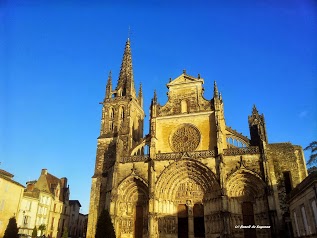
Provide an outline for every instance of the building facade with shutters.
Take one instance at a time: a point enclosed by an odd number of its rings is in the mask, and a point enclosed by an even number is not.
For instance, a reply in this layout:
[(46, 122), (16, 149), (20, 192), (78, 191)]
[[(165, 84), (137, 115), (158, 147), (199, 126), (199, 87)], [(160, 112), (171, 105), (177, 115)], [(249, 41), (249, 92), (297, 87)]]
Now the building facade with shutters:
[(294, 237), (317, 237), (317, 202), (316, 204), (317, 198), (317, 171), (314, 171), (300, 183), (296, 187), (290, 194), (289, 203), (289, 207), (290, 215), (292, 223)]
[[(27, 182), (27, 186), (23, 194), (23, 198), (19, 210), (17, 221), (20, 234), (31, 235), (34, 227), (36, 227), (39, 235), (44, 235), (56, 238), (61, 238), (65, 230), (68, 230), (69, 216), (70, 212), (69, 203), (69, 197), (70, 193), (68, 184), (67, 183), (67, 178), (58, 178), (52, 174), (48, 173), (47, 169), (42, 169), (40, 176), (37, 180)], [(41, 231), (39, 227), (43, 228)]]
[(186, 71), (166, 84), (168, 100), (165, 105), (161, 105), (155, 91), (151, 102), (149, 131), (144, 137), (143, 124), (144, 120), (143, 97), (141, 85), (137, 94), (134, 84), (130, 39), (126, 43), (120, 72), (117, 83), (113, 86), (111, 73), (106, 84), (106, 94), (102, 104), (102, 114), (100, 134), (97, 140), (97, 151), (95, 169), (92, 179), (87, 237), (94, 238), (99, 214), (104, 208), (109, 210), (117, 238), (198, 237), (284, 237), (291, 233), (287, 201), (287, 194), (307, 176), (305, 161), (301, 147), (290, 143), (269, 144), (263, 115), (254, 106), (248, 120), (250, 132), (250, 139), (226, 125), (223, 99), (215, 83), (212, 97), (208, 100), (204, 96), (204, 78), (188, 75)]

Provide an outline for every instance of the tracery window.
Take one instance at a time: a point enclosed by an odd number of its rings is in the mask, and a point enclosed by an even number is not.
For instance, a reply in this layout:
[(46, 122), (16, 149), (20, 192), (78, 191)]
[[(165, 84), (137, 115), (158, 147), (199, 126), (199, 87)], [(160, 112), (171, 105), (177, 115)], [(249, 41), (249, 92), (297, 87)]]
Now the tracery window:
[(113, 119), (114, 117), (114, 109), (112, 108), (111, 107), (109, 112), (110, 116), (110, 119)]

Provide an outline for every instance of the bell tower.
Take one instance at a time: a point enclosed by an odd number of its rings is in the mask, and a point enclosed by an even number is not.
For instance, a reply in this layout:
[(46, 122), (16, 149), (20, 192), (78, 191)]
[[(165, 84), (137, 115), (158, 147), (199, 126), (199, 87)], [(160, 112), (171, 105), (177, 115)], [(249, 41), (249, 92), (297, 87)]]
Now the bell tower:
[(252, 115), (248, 117), (249, 126), (250, 130), (251, 141), (251, 145), (256, 146), (258, 146), (262, 144), (263, 142), (268, 143), (267, 135), (266, 131), (266, 127), (263, 113), (262, 115), (259, 114), (257, 109), (255, 105), (254, 104), (252, 111)]
[(114, 195), (113, 189), (117, 187), (117, 180), (118, 164), (123, 156), (127, 156), (132, 148), (143, 138), (143, 126), (144, 118), (142, 89), (141, 85), (137, 96), (134, 84), (131, 49), (129, 37), (125, 46), (119, 77), (115, 89), (112, 86), (112, 74), (110, 71), (106, 86), (106, 91), (104, 99), (102, 103), (102, 114), (100, 134), (97, 140), (97, 148), (95, 168), (94, 174), (92, 178), (92, 183), (90, 199), (90, 206), (87, 233), (87, 237), (94, 237), (98, 217), (102, 210), (109, 209), (111, 197)]

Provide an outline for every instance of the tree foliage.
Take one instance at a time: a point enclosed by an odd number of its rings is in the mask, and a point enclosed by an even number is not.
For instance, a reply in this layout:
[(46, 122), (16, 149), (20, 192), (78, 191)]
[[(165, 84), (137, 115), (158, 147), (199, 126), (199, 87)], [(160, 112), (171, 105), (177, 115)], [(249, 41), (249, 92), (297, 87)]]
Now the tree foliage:
[(32, 232), (32, 238), (37, 237), (37, 230), (36, 226), (35, 226)]
[(9, 219), (9, 222), (5, 231), (3, 238), (18, 238), (18, 230), (16, 221), (15, 217), (13, 217)]
[(311, 152), (311, 154), (309, 160), (307, 164), (309, 165), (313, 164), (317, 162), (317, 141), (314, 141), (310, 143), (304, 150), (310, 150)]
[(109, 210), (103, 210), (100, 215), (98, 219), (96, 230), (95, 238), (116, 238), (114, 229), (109, 212), (107, 211)]
[(68, 238), (68, 233), (67, 229), (64, 229), (64, 231), (62, 237), (63, 238)]
[(44, 230), (46, 230), (46, 225), (45, 224), (41, 224), (38, 229), (41, 231), (41, 235), (42, 235)]

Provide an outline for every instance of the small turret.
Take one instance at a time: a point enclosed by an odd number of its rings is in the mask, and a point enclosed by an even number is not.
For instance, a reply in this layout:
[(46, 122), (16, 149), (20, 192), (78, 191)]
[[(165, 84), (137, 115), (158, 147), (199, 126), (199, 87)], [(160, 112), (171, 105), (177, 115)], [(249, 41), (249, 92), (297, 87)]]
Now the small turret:
[(259, 114), (257, 109), (255, 105), (253, 107), (251, 116), (248, 117), (249, 126), (250, 130), (251, 141), (251, 145), (258, 146), (263, 142), (268, 143), (265, 122), (263, 113), (262, 115)]
[(219, 94), (217, 86), (216, 81), (214, 81), (214, 96), (213, 94), (214, 98), (214, 99), (219, 97)]
[(112, 94), (112, 73), (110, 70), (108, 77), (108, 79), (106, 87), (106, 92), (105, 99), (107, 99), (111, 98)]
[(140, 85), (138, 95), (138, 101), (141, 107), (143, 107), (143, 94), (142, 89), (142, 85), (140, 82)]

